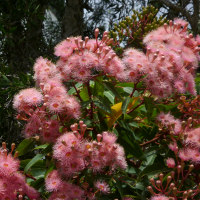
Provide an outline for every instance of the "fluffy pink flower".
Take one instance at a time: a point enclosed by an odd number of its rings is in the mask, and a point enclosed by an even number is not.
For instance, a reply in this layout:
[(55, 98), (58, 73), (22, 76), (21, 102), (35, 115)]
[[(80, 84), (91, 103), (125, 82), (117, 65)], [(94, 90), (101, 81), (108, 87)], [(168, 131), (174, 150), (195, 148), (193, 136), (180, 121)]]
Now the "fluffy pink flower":
[(18, 112), (27, 111), (33, 106), (37, 106), (38, 105), (42, 102), (43, 98), (43, 96), (39, 91), (34, 88), (28, 88), (30, 89), (25, 89), (20, 91), (17, 95), (15, 95), (13, 102), (13, 106)]
[(106, 132), (103, 132), (102, 142), (99, 142), (91, 148), (90, 157), (91, 161), (90, 163), (91, 167), (95, 172), (102, 171), (105, 167), (109, 166), (111, 170), (114, 170), (119, 167), (120, 168), (125, 169), (127, 166), (127, 162), (126, 164), (124, 149), (119, 145), (115, 143), (117, 138), (115, 137), (117, 136), (112, 133)]
[(65, 100), (64, 105), (68, 112), (68, 115), (74, 118), (78, 119), (80, 117), (81, 111), (80, 113), (81, 108), (80, 105), (75, 97), (71, 96), (70, 96)]
[(160, 121), (163, 125), (167, 127), (171, 130), (172, 130), (175, 135), (179, 135), (177, 134), (181, 133), (182, 129), (180, 120), (174, 118), (170, 113), (166, 114), (164, 114), (163, 112), (161, 113), (157, 116), (158, 121)]
[(67, 176), (71, 176), (75, 173), (81, 171), (85, 168), (84, 155), (85, 154), (81, 152), (82, 148), (82, 141), (73, 134), (75, 133), (69, 132), (59, 137), (55, 145), (54, 146), (54, 150), (53, 155), (56, 160), (58, 160), (59, 166), (64, 169), (68, 168), (67, 172), (66, 170), (61, 171)]
[(43, 122), (43, 123), (40, 128), (40, 133), (42, 137), (42, 140), (45, 142), (54, 143), (59, 136), (61, 135), (59, 131), (59, 127), (60, 127), (59, 121), (55, 120), (50, 120)]
[(90, 79), (91, 79), (92, 74), (91, 71), (92, 67), (94, 70), (98, 64), (98, 59), (96, 55), (91, 52), (85, 51), (84, 51), (79, 54), (74, 54), (68, 59), (67, 63), (63, 68), (63, 72), (69, 74), (74, 80), (78, 81), (82, 81), (84, 82)]
[(176, 142), (173, 142), (168, 145), (169, 149), (170, 149), (175, 152), (179, 151), (178, 150), (178, 147)]
[[(0, 156), (0, 175), (3, 176), (11, 176), (18, 170), (19, 166), (19, 162), (16, 158), (15, 160), (10, 154), (6, 156), (1, 155), (3, 156)], [(3, 151), (2, 154), (4, 154)]]
[(53, 154), (56, 159), (61, 161), (65, 161), (71, 154), (69, 156), (69, 152), (72, 152), (74, 148), (78, 150), (80, 146), (81, 142), (82, 141), (73, 134), (75, 133), (69, 132), (67, 133), (66, 133), (60, 137), (58, 139), (55, 145), (54, 146), (54, 154)]
[(1, 148), (3, 149), (0, 149), (0, 198), (3, 199), (17, 199), (17, 195), (20, 190), (22, 190), (23, 194), (27, 196), (31, 199), (38, 199), (39, 197), (39, 193), (33, 188), (26, 184), (25, 179), (25, 177), (20, 173), (19, 172), (19, 160), (15, 158), (13, 158), (11, 154), (7, 154), (7, 150), (5, 148)]
[(54, 64), (50, 61), (49, 60), (42, 57), (40, 57), (36, 60), (36, 64), (35, 62), (34, 67), (35, 75), (34, 73), (34, 78), (37, 82), (39, 86), (40, 83), (45, 83), (49, 79), (56, 78), (60, 80), (61, 78), (60, 74), (57, 68), (56, 68), (55, 64)]
[(187, 153), (191, 161), (195, 163), (200, 163), (200, 153), (198, 149), (192, 149), (188, 148), (187, 151)]
[(188, 26), (188, 22), (187, 22), (184, 20), (179, 18), (175, 18), (177, 19), (174, 19), (174, 23), (178, 25), (181, 25), (182, 27), (183, 28)]
[(199, 148), (200, 146), (200, 128), (195, 128), (197, 129), (194, 129), (185, 133), (186, 137), (187, 137), (185, 141), (187, 143), (185, 144), (190, 144), (195, 146)]
[(117, 140), (117, 136), (115, 134), (108, 132), (103, 132), (102, 134), (103, 142), (110, 144), (114, 144), (116, 141)]
[[(102, 137), (102, 142), (100, 138), (98, 141), (89, 142), (82, 139), (82, 132), (78, 133), (75, 129), (74, 132), (69, 132), (65, 134), (58, 138), (56, 143), (53, 148), (54, 149), (53, 154), (54, 158), (58, 161), (58, 165), (60, 173), (66, 176), (72, 176), (74, 173), (79, 172), (86, 168), (86, 167), (91, 169), (95, 172), (102, 172), (108, 166), (112, 172), (117, 168), (125, 169), (127, 167), (127, 163), (126, 163), (124, 150), (119, 144), (115, 143), (117, 139), (115, 135), (112, 133), (107, 132), (103, 132), (102, 136), (99, 134), (98, 138)], [(80, 125), (81, 128), (84, 125)], [(69, 169), (66, 171), (65, 169)]]
[(56, 56), (60, 56), (62, 58), (66, 60), (73, 52), (76, 47), (77, 49), (77, 45), (75, 43), (75, 39), (81, 40), (80, 39), (80, 38), (71, 37), (69, 38), (68, 38), (65, 40), (59, 43), (55, 48), (55, 54)]
[(175, 85), (174, 86), (177, 90), (179, 93), (184, 93), (186, 88), (185, 87), (184, 82), (179, 80), (177, 81), (175, 81)]
[(164, 195), (158, 195), (151, 197), (151, 200), (169, 200), (169, 198)]
[(172, 158), (168, 158), (166, 161), (166, 163), (169, 169), (170, 168), (174, 168), (175, 166), (175, 160)]
[(49, 200), (63, 200), (74, 199), (83, 200), (85, 199), (84, 195), (84, 191), (79, 187), (73, 184), (67, 183), (68, 182), (63, 182), (61, 186), (58, 191), (54, 191), (49, 198)]
[(127, 49), (124, 53), (123, 63), (125, 64), (126, 68), (125, 67), (125, 72), (127, 76), (127, 81), (129, 81), (134, 82), (148, 71), (149, 64), (150, 64), (145, 54), (139, 51), (132, 48), (133, 49)]
[(61, 180), (59, 175), (58, 172), (59, 171), (54, 170), (53, 171), (49, 173), (45, 180), (46, 189), (51, 192), (53, 191), (57, 191), (61, 186), (62, 184), (62, 180)]
[(34, 136), (34, 135), (39, 133), (39, 129), (41, 126), (41, 121), (40, 117), (36, 114), (35, 113), (28, 119), (28, 123), (25, 126), (24, 133), (26, 138), (27, 136), (28, 138)]
[(179, 152), (179, 158), (184, 161), (186, 161), (190, 160), (190, 155), (188, 153), (188, 149), (181, 149)]
[(98, 181), (94, 184), (95, 186), (100, 192), (105, 193), (109, 193), (110, 191), (110, 189), (108, 185), (105, 181)]

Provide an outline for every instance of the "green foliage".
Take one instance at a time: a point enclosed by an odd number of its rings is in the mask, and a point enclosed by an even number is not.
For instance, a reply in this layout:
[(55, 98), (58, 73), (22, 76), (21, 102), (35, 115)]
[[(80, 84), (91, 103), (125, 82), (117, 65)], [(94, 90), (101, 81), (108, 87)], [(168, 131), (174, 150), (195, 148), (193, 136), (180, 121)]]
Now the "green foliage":
[(0, 141), (2, 142), (6, 140), (9, 143), (15, 142), (18, 143), (21, 138), (21, 131), (23, 124), (24, 123), (20, 123), (15, 119), (16, 115), (15, 111), (14, 111), (12, 106), (13, 102), (13, 98), (16, 93), (20, 90), (32, 85), (33, 83), (32, 77), (30, 74), (26, 74), (22, 73), (18, 75), (14, 75), (7, 73), (8, 69), (6, 68), (4, 69), (3, 67), (1, 68), (5, 70), (1, 72), (0, 73), (0, 89), (1, 87), (0, 94), (0, 130), (1, 134)]

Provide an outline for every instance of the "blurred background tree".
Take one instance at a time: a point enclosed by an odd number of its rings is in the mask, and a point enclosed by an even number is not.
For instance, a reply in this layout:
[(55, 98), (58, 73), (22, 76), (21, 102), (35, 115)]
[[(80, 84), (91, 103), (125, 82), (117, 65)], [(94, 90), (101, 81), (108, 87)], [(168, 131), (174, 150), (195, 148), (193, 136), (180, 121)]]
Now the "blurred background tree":
[[(199, 32), (199, 27), (195, 24), (199, 19), (199, 4), (198, 0), (189, 1), (185, 0), (178, 0), (174, 1), (166, 0), (94, 0), (1, 0), (0, 3), (0, 85), (0, 141), (5, 140), (9, 142), (18, 141), (21, 130), (21, 124), (15, 120), (15, 113), (12, 108), (12, 100), (15, 93), (21, 89), (33, 86), (34, 82), (32, 79), (32, 67), (36, 58), (42, 56), (55, 60), (53, 53), (53, 48), (58, 42), (67, 37), (79, 35), (93, 37), (94, 28), (98, 27), (101, 31), (113, 29), (114, 24), (133, 14), (133, 10), (141, 11), (143, 6), (150, 4), (159, 9), (158, 15), (166, 15), (167, 19), (182, 16), (186, 18), (190, 23), (192, 30), (195, 34)], [(189, 15), (194, 17), (189, 17)]]

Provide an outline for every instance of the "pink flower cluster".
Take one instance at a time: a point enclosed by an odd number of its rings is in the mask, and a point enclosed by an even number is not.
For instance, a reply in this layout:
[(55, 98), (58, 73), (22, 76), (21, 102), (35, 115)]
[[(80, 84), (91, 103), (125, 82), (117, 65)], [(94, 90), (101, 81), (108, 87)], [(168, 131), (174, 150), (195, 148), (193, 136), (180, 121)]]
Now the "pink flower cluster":
[[(174, 118), (171, 114), (167, 114), (161, 113), (158, 117), (158, 119), (161, 123), (160, 130), (163, 130), (163, 126), (168, 127), (169, 135), (165, 138), (173, 141), (168, 146), (174, 153), (174, 158), (171, 157), (166, 159), (166, 164), (169, 169), (166, 176), (162, 173), (158, 175), (155, 179), (151, 177), (150, 181), (152, 186), (147, 187), (149, 191), (153, 196), (150, 200), (185, 199), (195, 199), (200, 192), (198, 185), (198, 180), (193, 186), (187, 183), (187, 179), (193, 179), (195, 172), (193, 172), (193, 169), (199, 169), (200, 157), (200, 147), (199, 142), (200, 128), (191, 128), (196, 126), (196, 123), (193, 123), (193, 119), (191, 117), (186, 121), (180, 121)], [(165, 128), (164, 130), (164, 134), (167, 133)], [(189, 186), (185, 188), (185, 185)], [(187, 188), (190, 187), (191, 189)], [(158, 192), (158, 194), (155, 193)]]
[(100, 71), (108, 74), (117, 78), (118, 79), (122, 79), (121, 74), (123, 74), (124, 66), (122, 62), (108, 44), (112, 43), (112, 39), (109, 39), (107, 32), (104, 32), (102, 40), (97, 39), (99, 31), (97, 28), (95, 31), (95, 39), (89, 39), (87, 36), (84, 41), (79, 37), (75, 37), (77, 38), (72, 37), (68, 38), (60, 43), (55, 47), (55, 55), (60, 57), (57, 63), (57, 67), (58, 67), (61, 73), (64, 80), (67, 81), (71, 79), (77, 81), (86, 82), (94, 77), (97, 72)]
[[(13, 200), (17, 199), (18, 195), (22, 197), (26, 195), (32, 200), (40, 198), (39, 197), (39, 193), (33, 188), (29, 186), (26, 182), (24, 175), (23, 175), (18, 171), (19, 169), (19, 160), (15, 157), (12, 156), (12, 152), (10, 153), (8, 154), (6, 149), (5, 142), (0, 150), (0, 199), (6, 199)], [(14, 145), (12, 145), (12, 150), (13, 152), (14, 146)]]
[(32, 88), (21, 90), (14, 98), (13, 107), (20, 113), (16, 118), (27, 121), (24, 132), (26, 137), (31, 137), (35, 135), (41, 136), (43, 141), (50, 142), (55, 142), (56, 138), (60, 135), (59, 130), (60, 125), (62, 121), (66, 121), (72, 118), (79, 118), (80, 114), (80, 105), (75, 97), (68, 95), (66, 90), (64, 86), (61, 81), (61, 76), (55, 65), (48, 60), (41, 57), (37, 59), (37, 60), (34, 66), (35, 73), (34, 77), (40, 89)]
[(179, 119), (175, 119), (170, 113), (166, 114), (162, 112), (163, 113), (161, 113), (157, 116), (157, 120), (161, 122), (161, 124), (168, 128), (169, 128), (169, 129), (171, 132), (172, 133), (175, 135), (179, 135), (183, 130), (182, 129), (181, 121)]
[(194, 78), (194, 72), (198, 67), (199, 52), (200, 50), (199, 46), (200, 44), (198, 37), (195, 39), (192, 34), (188, 34), (187, 29), (187, 23), (182, 20), (178, 19), (174, 21), (174, 24), (171, 20), (168, 26), (167, 24), (150, 33), (145, 37), (143, 42), (146, 44), (147, 48), (146, 54), (137, 50), (133, 49), (128, 49), (125, 51), (123, 61), (126, 67), (125, 72), (127, 81), (138, 82), (142, 77), (146, 84), (148, 89), (155, 95), (162, 98), (170, 95), (174, 92), (184, 93), (189, 92), (194, 95), (196, 94)]
[(200, 148), (200, 128), (197, 128), (186, 132), (185, 135), (186, 136), (185, 143), (189, 145), (193, 146), (197, 148)]
[[(200, 129), (198, 128), (192, 130), (184, 132), (185, 138), (181, 141), (183, 145), (182, 149), (181, 147), (180, 149), (175, 141), (173, 143), (169, 144), (169, 148), (184, 162), (185, 161), (190, 161), (195, 164), (195, 163), (198, 164), (200, 163), (200, 151), (199, 139)], [(170, 168), (174, 168), (175, 166), (175, 161), (171, 158), (170, 157), (167, 161), (167, 166)]]
[(45, 182), (46, 188), (49, 192), (52, 192), (51, 197), (50, 195), (49, 200), (61, 200), (76, 199), (80, 200), (85, 198), (84, 190), (83, 190), (78, 186), (67, 182), (62, 180), (58, 172), (59, 171), (53, 170), (54, 171), (50, 172), (46, 178)]
[[(170, 130), (170, 134), (175, 135), (179, 135), (181, 139), (181, 142), (183, 145), (182, 149), (178, 147), (176, 140), (169, 144), (169, 148), (183, 161), (190, 161), (194, 163), (199, 163), (200, 161), (200, 128), (198, 128), (187, 131), (189, 124), (185, 127), (182, 126), (180, 120), (176, 119), (170, 114), (168, 113), (169, 114), (160, 113), (157, 118), (161, 123), (163, 125), (169, 129)], [(167, 161), (167, 165), (170, 169), (175, 167), (175, 162), (171, 159), (173, 158), (169, 158)]]
[(109, 193), (110, 189), (107, 183), (102, 180), (98, 180), (93, 183), (94, 187), (98, 190), (95, 192), (90, 187), (88, 191), (88, 183), (85, 187), (84, 183), (78, 183), (85, 189), (81, 189), (80, 187), (70, 183), (77, 175), (85, 169), (91, 170), (94, 174), (98, 172), (103, 173), (105, 168), (109, 167), (111, 174), (115, 169), (120, 168), (125, 169), (127, 166), (125, 158), (124, 150), (120, 145), (116, 143), (117, 137), (113, 133), (105, 132), (97, 135), (97, 141), (87, 140), (84, 136), (87, 128), (83, 121), (80, 121), (79, 124), (75, 124), (71, 125), (72, 132), (68, 132), (59, 137), (53, 148), (53, 156), (56, 160), (57, 170), (52, 171), (46, 178), (46, 187), (48, 191), (52, 193), (49, 199), (85, 199), (87, 195), (88, 199), (95, 199), (96, 193)]
[(83, 135), (86, 129), (86, 125), (80, 120), (80, 132), (78, 132), (78, 124), (71, 125), (73, 132), (68, 132), (58, 138), (56, 143), (54, 146), (53, 156), (58, 162), (59, 172), (66, 177), (70, 177), (86, 168), (89, 168), (93, 170), (93, 172), (103, 172), (104, 167), (109, 167), (112, 171), (119, 167), (120, 168), (125, 169), (127, 166), (125, 159), (124, 152), (123, 148), (118, 144), (116, 142), (116, 137), (113, 133), (105, 132), (97, 135), (97, 141), (90, 141), (83, 139)]

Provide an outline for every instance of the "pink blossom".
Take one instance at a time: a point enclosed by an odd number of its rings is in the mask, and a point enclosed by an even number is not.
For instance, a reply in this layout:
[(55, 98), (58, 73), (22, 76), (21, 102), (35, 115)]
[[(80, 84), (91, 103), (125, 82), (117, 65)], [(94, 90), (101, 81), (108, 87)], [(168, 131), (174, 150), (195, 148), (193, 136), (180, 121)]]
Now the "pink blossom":
[(116, 142), (117, 138), (118, 137), (114, 134), (109, 132), (103, 132), (102, 134), (103, 138), (103, 142), (110, 144), (114, 144)]
[(199, 148), (200, 146), (200, 128), (196, 128), (196, 129), (191, 130), (185, 133), (186, 137), (187, 137), (185, 141), (187, 143), (185, 144), (190, 144), (195, 146)]
[(170, 168), (174, 168), (175, 166), (175, 160), (172, 158), (168, 158), (166, 161), (166, 163), (169, 169)]
[(173, 142), (168, 145), (169, 149), (170, 149), (175, 152), (179, 151), (178, 150), (178, 147), (176, 142)]
[(54, 64), (50, 61), (47, 59), (40, 57), (36, 60), (36, 63), (34, 65), (34, 69), (35, 75), (34, 73), (34, 78), (37, 82), (38, 86), (40, 83), (44, 83), (50, 79), (55, 78), (57, 78), (59, 81), (61, 78), (60, 74), (59, 72), (55, 65), (56, 64)]
[(157, 195), (155, 196), (154, 196), (150, 199), (153, 200), (169, 200), (169, 198), (164, 195)]
[(109, 193), (110, 191), (110, 189), (108, 185), (105, 181), (98, 181), (94, 184), (95, 186), (100, 192), (105, 193)]
[(181, 133), (182, 129), (181, 123), (180, 120), (174, 118), (170, 113), (166, 114), (165, 115), (162, 111), (157, 117), (158, 121), (160, 121), (163, 125), (167, 127), (172, 131), (173, 131), (173, 134), (177, 135)]
[(190, 155), (188, 153), (188, 149), (182, 149), (178, 152), (180, 153), (178, 154), (180, 159), (184, 161), (186, 161), (190, 160)]
[(69, 38), (68, 38), (65, 40), (59, 43), (55, 48), (55, 54), (56, 56), (60, 56), (61, 58), (66, 59), (72, 54), (75, 48), (77, 48), (77, 45), (75, 43), (75, 39), (81, 40), (80, 39), (80, 38), (71, 37)]
[(5, 148), (1, 148), (3, 149), (0, 149), (0, 198), (3, 199), (17, 199), (17, 192), (18, 194), (19, 190), (22, 190), (23, 194), (27, 196), (31, 199), (37, 199), (39, 198), (39, 194), (35, 189), (31, 187), (26, 183), (24, 175), (23, 176), (20, 172), (19, 174), (19, 160), (16, 158), (12, 158), (14, 157), (10, 154), (8, 154), (6, 149)]
[(54, 170), (53, 171), (49, 173), (45, 180), (46, 189), (51, 192), (53, 191), (57, 191), (61, 186), (62, 184), (62, 180), (61, 180), (59, 175), (58, 172), (59, 171)]
[(61, 200), (76, 199), (83, 200), (85, 199), (84, 195), (84, 191), (79, 187), (73, 184), (71, 184), (67, 182), (63, 182), (61, 186), (58, 190), (53, 192), (49, 198), (49, 200)]
[(22, 111), (28, 112), (31, 107), (39, 105), (41, 103), (42, 103), (43, 96), (42, 95), (39, 91), (34, 88), (28, 88), (30, 89), (25, 89), (20, 91), (17, 95), (15, 95), (13, 102), (13, 107), (19, 112), (24, 112)]

